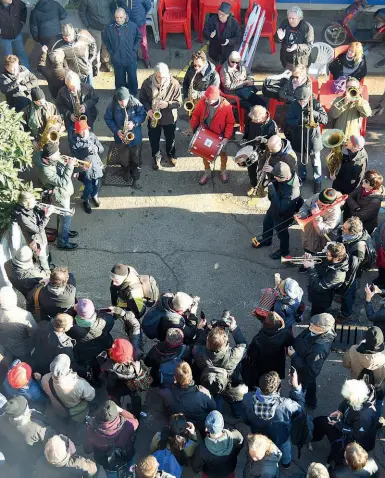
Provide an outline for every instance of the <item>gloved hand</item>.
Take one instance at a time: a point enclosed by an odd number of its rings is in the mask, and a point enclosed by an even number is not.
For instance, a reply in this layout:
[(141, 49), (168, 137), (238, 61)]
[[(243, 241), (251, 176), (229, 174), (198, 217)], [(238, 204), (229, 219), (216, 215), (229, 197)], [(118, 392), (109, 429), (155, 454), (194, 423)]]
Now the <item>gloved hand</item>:
[(111, 312), (119, 317), (123, 318), (126, 314), (126, 312), (125, 310), (121, 308), (116, 306), (111, 306), (113, 307), (110, 307)]
[(268, 140), (266, 137), (260, 137), (259, 139), (259, 143), (262, 145), (263, 144), (267, 144)]

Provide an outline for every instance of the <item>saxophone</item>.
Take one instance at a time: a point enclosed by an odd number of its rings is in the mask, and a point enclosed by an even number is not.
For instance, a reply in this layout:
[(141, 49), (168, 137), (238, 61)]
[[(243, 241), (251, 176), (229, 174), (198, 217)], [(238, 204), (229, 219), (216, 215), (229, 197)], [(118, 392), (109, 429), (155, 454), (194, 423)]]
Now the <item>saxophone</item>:
[(48, 118), (47, 123), (42, 134), (39, 142), (34, 149), (34, 152), (41, 151), (44, 145), (48, 143), (54, 143), (59, 142), (60, 138), (60, 134), (61, 124), (60, 117), (56, 115), (52, 116), (52, 117)]
[(188, 97), (185, 101), (183, 105), (183, 106), (189, 117), (191, 117), (192, 114), (194, 110), (198, 99), (194, 93), (194, 91), (193, 84), (197, 73), (196, 71), (190, 83), (188, 91)]
[(81, 112), (80, 107), (81, 109), (81, 104), (79, 94), (80, 93), (76, 90), (74, 97), (75, 102), (74, 109), (74, 115), (77, 119), (77, 121), (81, 121), (82, 120), (87, 121), (87, 116)]
[(162, 118), (162, 114), (160, 110), (157, 106), (157, 101), (153, 101), (152, 109), (153, 111), (153, 117), (151, 121), (150, 125), (152, 128), (156, 128), (160, 119)]
[(134, 133), (128, 128), (128, 124), (129, 120), (128, 115), (126, 108), (124, 108), (125, 116), (125, 118), (122, 131), (123, 135), (123, 140), (121, 141), (125, 144), (129, 144), (135, 137)]

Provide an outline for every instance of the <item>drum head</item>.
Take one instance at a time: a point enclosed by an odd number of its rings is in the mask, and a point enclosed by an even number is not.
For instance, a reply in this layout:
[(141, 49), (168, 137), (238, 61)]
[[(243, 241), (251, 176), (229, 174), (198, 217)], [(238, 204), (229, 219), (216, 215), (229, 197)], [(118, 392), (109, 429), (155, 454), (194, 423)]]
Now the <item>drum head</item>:
[(245, 165), (248, 159), (253, 153), (253, 146), (249, 145), (242, 148), (237, 152), (235, 157), (234, 160), (238, 165)]

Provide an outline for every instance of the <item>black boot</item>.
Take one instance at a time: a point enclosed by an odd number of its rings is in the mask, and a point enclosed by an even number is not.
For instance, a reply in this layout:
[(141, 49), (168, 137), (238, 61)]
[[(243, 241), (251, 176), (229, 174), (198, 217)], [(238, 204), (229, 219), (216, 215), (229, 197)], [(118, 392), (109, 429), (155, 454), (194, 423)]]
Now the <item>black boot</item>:
[(89, 201), (83, 201), (83, 206), (84, 210), (87, 214), (91, 214), (92, 212), (91, 205), (90, 207)]

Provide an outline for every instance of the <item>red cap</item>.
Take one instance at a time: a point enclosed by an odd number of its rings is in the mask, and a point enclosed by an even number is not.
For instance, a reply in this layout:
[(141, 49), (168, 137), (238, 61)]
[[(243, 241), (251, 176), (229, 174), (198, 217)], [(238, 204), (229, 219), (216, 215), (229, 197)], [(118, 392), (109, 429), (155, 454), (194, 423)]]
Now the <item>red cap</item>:
[(27, 385), (31, 379), (32, 373), (32, 369), (27, 363), (21, 362), (16, 365), (11, 369), (9, 370), (7, 378), (10, 385), (14, 388), (19, 389)]
[(115, 362), (122, 363), (128, 363), (132, 361), (134, 352), (132, 344), (128, 340), (124, 339), (116, 339), (113, 343), (111, 348), (109, 351), (109, 355), (111, 359)]
[(88, 122), (84, 120), (80, 120), (75, 122), (75, 133), (77, 134), (85, 130), (89, 129), (89, 127), (87, 123)]
[(208, 87), (205, 93), (205, 98), (212, 101), (214, 100), (218, 100), (220, 96), (220, 91), (218, 87), (214, 85), (212, 85)]

